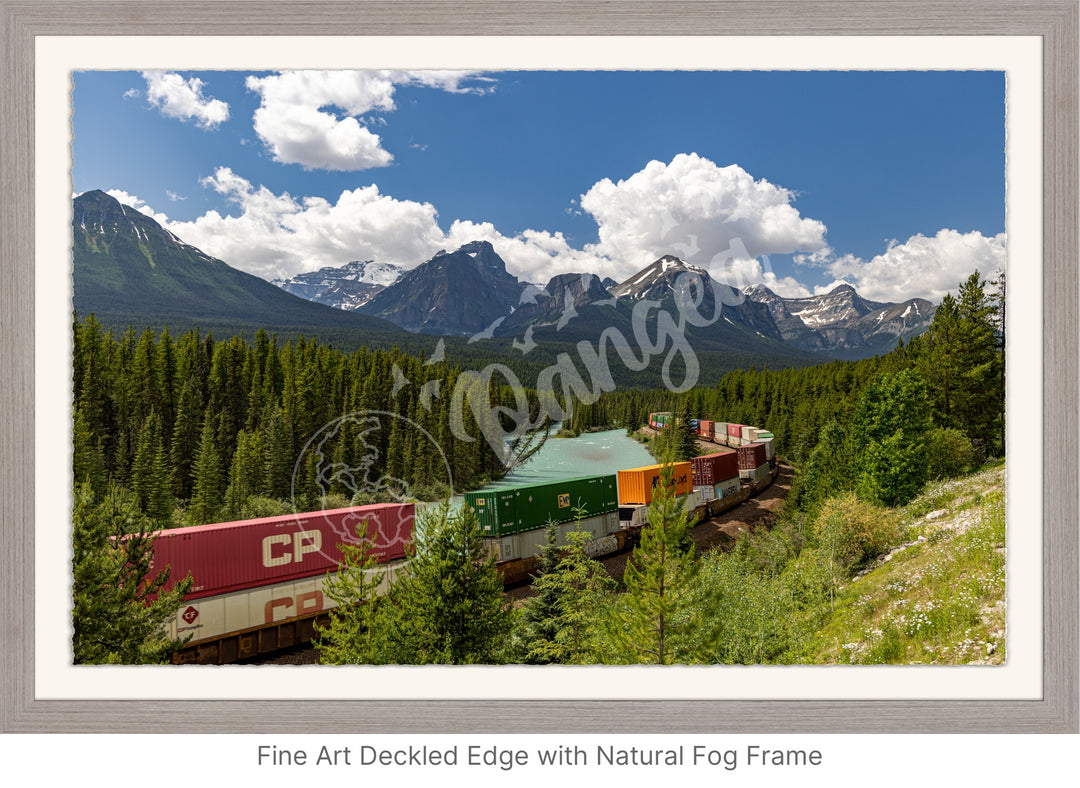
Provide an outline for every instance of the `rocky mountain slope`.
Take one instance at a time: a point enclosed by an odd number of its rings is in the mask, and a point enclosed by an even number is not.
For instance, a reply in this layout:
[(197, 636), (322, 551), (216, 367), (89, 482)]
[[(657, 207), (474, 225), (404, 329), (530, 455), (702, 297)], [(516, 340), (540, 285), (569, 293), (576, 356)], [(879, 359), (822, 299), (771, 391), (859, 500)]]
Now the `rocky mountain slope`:
[(156, 221), (97, 189), (76, 197), (73, 204), (73, 280), (74, 308), (80, 318), (93, 313), (100, 322), (117, 327), (217, 325), (275, 327), (353, 329), (401, 334), (400, 330), (386, 321), (336, 309), (296, 297), (260, 278), (238, 270), (188, 244), (159, 225)]
[(363, 313), (385, 319), (411, 332), (463, 336), (469, 336), (492, 329), (492, 323), (509, 315), (518, 304), (525, 286), (506, 271), (505, 263), (495, 252), (491, 244), (485, 241), (474, 241), (452, 252), (441, 251), (429, 260), (406, 272), (393, 284), (381, 291), (358, 309)]
[(908, 339), (925, 331), (932, 320), (936, 307), (928, 301), (917, 298), (898, 303), (875, 302), (863, 298), (849, 285), (838, 286), (828, 293), (806, 298), (783, 298), (760, 283), (743, 291), (749, 300), (767, 307), (783, 339), (801, 349), (837, 358), (858, 359), (886, 352), (896, 346), (898, 338)]
[(289, 278), (272, 280), (271, 284), (275, 285), (296, 296), (340, 309), (355, 310), (362, 306), (378, 293), (398, 280), (404, 271), (400, 266), (368, 260), (348, 262), (344, 265), (324, 267), (316, 271), (299, 274)]

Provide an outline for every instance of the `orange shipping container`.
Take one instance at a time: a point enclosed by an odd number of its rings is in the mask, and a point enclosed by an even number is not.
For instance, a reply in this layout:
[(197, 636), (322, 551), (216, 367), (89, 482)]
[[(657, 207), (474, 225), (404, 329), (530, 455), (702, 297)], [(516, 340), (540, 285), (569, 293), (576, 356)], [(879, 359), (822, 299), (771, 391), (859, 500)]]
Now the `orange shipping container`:
[[(618, 492), (620, 505), (648, 505), (653, 499), (654, 491), (662, 482), (662, 466), (658, 464), (643, 467), (618, 471)], [(689, 461), (673, 463), (672, 483), (676, 495), (684, 495), (692, 492), (692, 467)]]

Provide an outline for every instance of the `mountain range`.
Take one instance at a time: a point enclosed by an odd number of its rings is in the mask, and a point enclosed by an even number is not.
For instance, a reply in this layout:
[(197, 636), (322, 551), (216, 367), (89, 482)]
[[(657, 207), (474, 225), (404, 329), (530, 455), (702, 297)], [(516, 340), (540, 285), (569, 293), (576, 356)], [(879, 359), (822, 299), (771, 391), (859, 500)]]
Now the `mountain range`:
[(74, 306), (78, 315), (95, 314), (99, 321), (121, 328), (129, 324), (213, 328), (236, 331), (257, 327), (364, 338), (383, 337), (388, 344), (409, 345), (409, 335), (458, 337), (467, 344), (490, 338), (524, 350), (537, 343), (565, 344), (594, 339), (609, 326), (632, 338), (634, 306), (644, 301), (678, 319), (677, 282), (688, 273), (703, 286), (694, 296), (699, 315), (719, 317), (707, 326), (687, 325), (686, 332), (696, 351), (758, 355), (806, 364), (816, 357), (860, 358), (891, 350), (898, 337), (910, 337), (926, 329), (936, 307), (921, 298), (897, 304), (868, 301), (845, 284), (824, 295), (797, 299), (783, 298), (761, 284), (741, 291), (712, 279), (706, 271), (667, 254), (620, 283), (588, 273), (559, 274), (542, 285), (518, 281), (488, 241), (473, 241), (453, 251), (443, 251), (410, 269), (370, 260), (352, 262), (270, 282), (242, 272), (185, 243), (149, 217), (98, 190), (77, 196), (73, 208)]
[(794, 346), (807, 351), (844, 359), (864, 358), (890, 351), (895, 347), (899, 338), (906, 340), (923, 332), (929, 327), (937, 307), (925, 299), (915, 298), (899, 303), (874, 302), (863, 298), (849, 285), (838, 285), (827, 293), (805, 298), (783, 298), (761, 284), (744, 289), (747, 299), (767, 307), (783, 339)]
[(488, 242), (476, 241), (464, 245), (453, 252), (441, 251), (427, 261), (404, 273), (393, 284), (379, 292), (360, 308), (361, 312), (385, 319), (411, 332), (429, 334), (469, 336), (484, 332), (496, 320), (507, 315), (519, 301), (525, 286), (505, 270), (505, 264)]
[(667, 254), (620, 283), (587, 273), (560, 274), (544, 285), (517, 282), (489, 242), (472, 242), (453, 252), (441, 252), (393, 280), (391, 272), (403, 270), (388, 265), (373, 297), (356, 304), (338, 296), (359, 278), (368, 281), (371, 261), (300, 275), (319, 285), (321, 295), (309, 295), (290, 286), (290, 292), (383, 318), (411, 332), (478, 337), (519, 336), (530, 329), (533, 340), (572, 340), (594, 336), (608, 326), (629, 330), (632, 305), (645, 298), (675, 314), (675, 280), (684, 273), (695, 274), (706, 284), (698, 310), (701, 315), (714, 315), (717, 301), (721, 306), (719, 325), (688, 328), (696, 346), (724, 350), (783, 346), (832, 358), (856, 359), (890, 351), (901, 337), (906, 340), (926, 330), (937, 307), (918, 297), (897, 304), (864, 300), (850, 285), (839, 285), (827, 293), (801, 298), (784, 298), (761, 284), (740, 290), (712, 279), (707, 271)]

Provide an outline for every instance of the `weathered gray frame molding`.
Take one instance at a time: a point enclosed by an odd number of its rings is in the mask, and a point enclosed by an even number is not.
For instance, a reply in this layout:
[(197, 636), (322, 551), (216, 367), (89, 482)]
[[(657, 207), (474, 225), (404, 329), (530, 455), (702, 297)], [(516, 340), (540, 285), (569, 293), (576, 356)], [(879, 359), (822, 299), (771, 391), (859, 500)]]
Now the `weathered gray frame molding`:
[[(873, 732), (1078, 732), (1078, 343), (1077, 209), (1078, 191), (1078, 8), (1076, 0), (859, 2), (768, 0), (650, 2), (625, 0), (343, 2), (336, 0), (162, 2), (158, 0), (0, 0), (2, 43), (0, 126), (0, 428), (2, 540), (0, 547), (2, 732), (517, 732)], [(171, 702), (37, 701), (34, 696), (34, 379), (34, 218), (33, 117), (35, 36), (42, 35), (167, 35), (929, 35), (1041, 35), (1044, 55), (1044, 524), (1044, 698), (1036, 701), (505, 701), (338, 701), (329, 715), (324, 702), (212, 701)]]

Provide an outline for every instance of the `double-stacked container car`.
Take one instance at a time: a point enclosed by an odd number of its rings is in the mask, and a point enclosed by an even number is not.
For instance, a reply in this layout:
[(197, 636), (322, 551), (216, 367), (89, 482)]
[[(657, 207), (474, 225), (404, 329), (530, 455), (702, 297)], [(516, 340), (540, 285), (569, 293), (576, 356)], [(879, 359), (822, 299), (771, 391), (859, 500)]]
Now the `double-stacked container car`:
[(762, 443), (766, 448), (766, 455), (771, 467), (775, 467), (776, 463), (775, 446), (775, 436), (770, 432), (759, 430), (757, 433), (757, 442)]
[[(618, 471), (619, 522), (622, 528), (634, 528), (644, 525), (647, 521), (647, 510), (664, 482), (664, 465), (656, 464)], [(672, 464), (670, 475), (671, 492), (677, 497), (683, 497), (687, 509), (692, 511), (700, 507), (700, 497), (694, 491), (691, 462), (678, 462)]]
[(558, 525), (558, 547), (568, 544), (566, 534), (571, 531), (581, 530), (590, 534), (589, 552), (600, 554), (617, 551), (622, 545), (614, 534), (618, 531), (618, 500), (615, 475), (583, 477), (465, 493), (463, 503), (475, 512), (491, 554), (495, 557), (505, 582), (510, 583), (525, 579), (534, 568), (535, 560), (547, 542), (546, 527), (549, 522)]
[(656, 412), (649, 415), (649, 426), (655, 429), (662, 429), (674, 425), (674, 418), (671, 412)]
[(739, 474), (742, 479), (746, 479), (756, 484), (760, 484), (769, 478), (771, 470), (766, 453), (766, 447), (760, 443), (747, 443), (737, 449)]
[(334, 605), (322, 588), (327, 574), (336, 572), (343, 561), (340, 544), (357, 543), (357, 527), (364, 523), (372, 555), (379, 561), (384, 587), (404, 564), (406, 546), (412, 541), (415, 521), (414, 503), (374, 505), (165, 530), (155, 533), (152, 572), (170, 567), (169, 588), (191, 574), (194, 583), (169, 628), (170, 637), (190, 635), (191, 639), (175, 659), (180, 662), (227, 663), (310, 640), (315, 621)]
[(693, 458), (691, 462), (693, 471), (694, 487), (700, 494), (703, 502), (710, 502), (739, 493), (741, 486), (736, 453), (728, 451), (714, 453)]
[(714, 440), (714, 426), (715, 422), (711, 420), (700, 419), (697, 434), (701, 439), (712, 441)]

